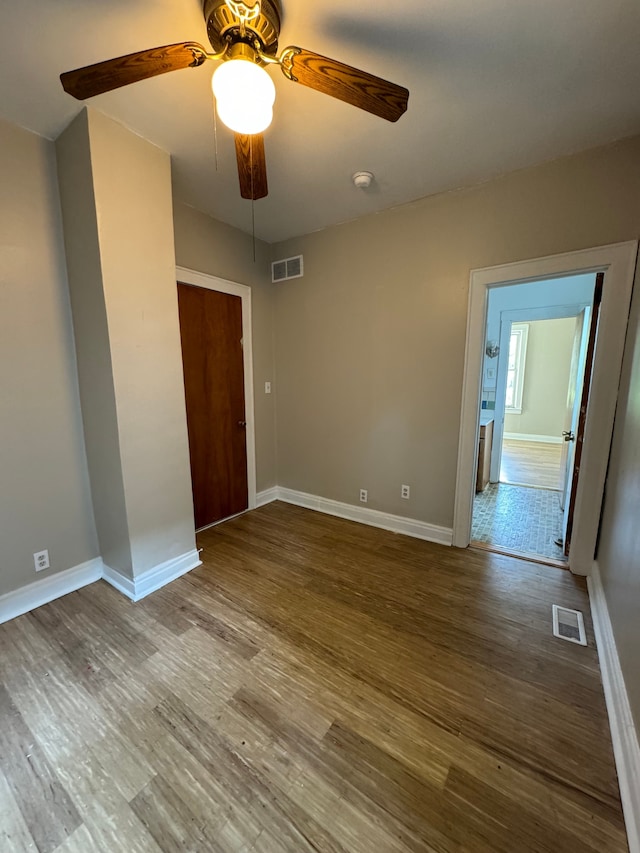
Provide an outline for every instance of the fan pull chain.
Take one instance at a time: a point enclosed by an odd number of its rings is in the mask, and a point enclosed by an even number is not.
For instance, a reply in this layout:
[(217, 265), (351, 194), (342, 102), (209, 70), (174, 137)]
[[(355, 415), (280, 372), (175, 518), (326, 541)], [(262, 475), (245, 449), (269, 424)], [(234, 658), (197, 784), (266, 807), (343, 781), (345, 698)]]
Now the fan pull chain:
[(217, 123), (217, 113), (215, 99), (214, 97), (213, 102), (213, 112), (214, 134), (214, 153), (215, 167), (216, 173), (218, 170), (218, 146)]
[(253, 258), (254, 264), (256, 261), (256, 247), (255, 224), (255, 203), (254, 180), (253, 144), (253, 136), (249, 136), (250, 160), (251, 188), (251, 201), (252, 223)]
[(253, 258), (254, 264), (256, 261), (256, 245), (255, 224), (255, 210), (254, 206), (255, 202), (252, 198), (252, 228), (253, 250)]

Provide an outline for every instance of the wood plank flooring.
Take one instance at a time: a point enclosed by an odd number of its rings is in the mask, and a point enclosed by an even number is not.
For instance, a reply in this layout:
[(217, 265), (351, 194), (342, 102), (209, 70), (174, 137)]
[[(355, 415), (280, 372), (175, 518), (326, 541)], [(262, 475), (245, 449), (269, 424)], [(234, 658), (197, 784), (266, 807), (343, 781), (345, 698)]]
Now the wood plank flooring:
[(517, 485), (531, 486), (541, 488), (559, 490), (562, 485), (560, 465), (561, 459), (562, 445), (537, 442), (527, 442), (518, 440), (504, 439), (501, 459), (500, 482)]
[[(585, 582), (552, 568), (484, 552), (446, 548), (275, 502), (201, 534), (204, 565), (139, 603), (130, 602), (102, 581), (0, 627), (0, 850), (48, 853), (211, 851), (215, 853), (534, 853), (620, 853), (627, 848)], [(551, 604), (555, 602), (584, 611), (589, 647), (583, 648), (551, 637)]]

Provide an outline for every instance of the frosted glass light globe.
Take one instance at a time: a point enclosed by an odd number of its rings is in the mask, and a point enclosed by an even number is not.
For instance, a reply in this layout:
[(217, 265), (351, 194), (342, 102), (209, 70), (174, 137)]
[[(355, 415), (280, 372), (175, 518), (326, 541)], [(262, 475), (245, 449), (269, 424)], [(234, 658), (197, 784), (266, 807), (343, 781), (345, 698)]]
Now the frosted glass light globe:
[(233, 59), (222, 63), (215, 71), (212, 80), (212, 87), (216, 100), (217, 112), (222, 122), (234, 132), (242, 134), (254, 134), (263, 132), (271, 123), (275, 98), (275, 86), (269, 74), (260, 66), (246, 59)]

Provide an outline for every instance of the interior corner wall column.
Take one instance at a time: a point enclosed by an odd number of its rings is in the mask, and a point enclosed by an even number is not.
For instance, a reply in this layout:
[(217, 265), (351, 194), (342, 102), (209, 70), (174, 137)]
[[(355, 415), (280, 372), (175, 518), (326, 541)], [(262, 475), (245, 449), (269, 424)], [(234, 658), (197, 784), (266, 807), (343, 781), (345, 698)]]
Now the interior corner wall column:
[(97, 111), (84, 109), (58, 139), (56, 148), (84, 430), (97, 530), (103, 562), (130, 579), (195, 549), (195, 542), (177, 305), (169, 155)]

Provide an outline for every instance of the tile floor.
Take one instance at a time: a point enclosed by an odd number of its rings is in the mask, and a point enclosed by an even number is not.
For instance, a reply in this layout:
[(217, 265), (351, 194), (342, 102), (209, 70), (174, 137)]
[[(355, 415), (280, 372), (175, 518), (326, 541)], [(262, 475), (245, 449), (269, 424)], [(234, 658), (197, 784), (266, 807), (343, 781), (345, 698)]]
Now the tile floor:
[(472, 540), (502, 548), (564, 561), (562, 549), (553, 542), (562, 534), (562, 513), (560, 509), (560, 491), (498, 483), (488, 485), (483, 492), (476, 494), (473, 507)]

